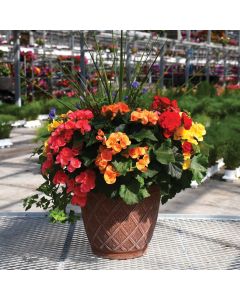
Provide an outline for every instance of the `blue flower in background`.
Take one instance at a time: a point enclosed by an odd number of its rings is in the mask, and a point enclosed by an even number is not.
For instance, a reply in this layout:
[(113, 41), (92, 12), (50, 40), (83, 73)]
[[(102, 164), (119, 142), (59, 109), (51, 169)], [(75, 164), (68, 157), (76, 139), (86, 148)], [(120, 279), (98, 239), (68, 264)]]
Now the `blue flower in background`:
[(81, 109), (81, 107), (79, 103), (75, 103), (77, 104), (75, 105), (77, 109)]
[(148, 91), (148, 89), (147, 88), (143, 88), (142, 90), (142, 94), (146, 94)]
[(49, 114), (49, 118), (53, 120), (56, 116), (56, 108), (52, 107), (50, 110)]
[(113, 91), (112, 94), (113, 97), (115, 97), (117, 93), (117, 91)]
[(133, 81), (131, 85), (132, 87), (132, 88), (136, 89), (140, 86), (139, 82), (135, 81), (134, 82)]
[(126, 96), (125, 95), (124, 100), (128, 100), (128, 96)]

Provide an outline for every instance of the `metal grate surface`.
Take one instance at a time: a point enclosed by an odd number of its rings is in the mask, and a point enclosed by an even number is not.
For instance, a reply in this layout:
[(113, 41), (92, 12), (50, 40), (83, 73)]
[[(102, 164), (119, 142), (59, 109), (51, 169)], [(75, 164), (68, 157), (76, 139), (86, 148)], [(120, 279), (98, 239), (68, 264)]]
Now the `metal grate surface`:
[(92, 269), (96, 270), (103, 269), (222, 269), (240, 269), (240, 218), (233, 219), (225, 218), (216, 218), (164, 217), (160, 217), (157, 224), (152, 241), (150, 245), (147, 253), (144, 257), (123, 261), (116, 261), (98, 258), (92, 254), (90, 247), (87, 240), (82, 222), (80, 221), (73, 225), (65, 224), (49, 224), (47, 219), (41, 216), (26, 216), (0, 216), (0, 269), (81, 269), (79, 270)]

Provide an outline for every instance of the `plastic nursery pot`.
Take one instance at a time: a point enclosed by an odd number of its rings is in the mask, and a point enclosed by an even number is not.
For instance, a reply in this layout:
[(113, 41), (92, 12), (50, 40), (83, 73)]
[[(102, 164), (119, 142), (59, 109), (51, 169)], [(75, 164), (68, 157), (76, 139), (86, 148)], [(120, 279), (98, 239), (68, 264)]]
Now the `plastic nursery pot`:
[(236, 177), (240, 177), (240, 167), (239, 167), (235, 169), (236, 173)]
[(229, 182), (237, 180), (236, 171), (237, 170), (230, 170), (226, 169), (224, 173), (224, 176), (222, 178), (227, 181), (231, 181)]
[(218, 163), (208, 168), (207, 172), (207, 176), (210, 177), (217, 173), (219, 170), (219, 168)]
[(101, 257), (111, 259), (128, 259), (142, 256), (145, 252), (153, 234), (157, 219), (160, 201), (160, 191), (158, 187), (150, 188), (150, 197), (144, 199), (137, 204), (132, 205), (128, 205), (120, 199), (111, 199), (100, 193), (89, 193), (87, 204), (82, 210), (83, 220), (87, 236), (94, 254)]

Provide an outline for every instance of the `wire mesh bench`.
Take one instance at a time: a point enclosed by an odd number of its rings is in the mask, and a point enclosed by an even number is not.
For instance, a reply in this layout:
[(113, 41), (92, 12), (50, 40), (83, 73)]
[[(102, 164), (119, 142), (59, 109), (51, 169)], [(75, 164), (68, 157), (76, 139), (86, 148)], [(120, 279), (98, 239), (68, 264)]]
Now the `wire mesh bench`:
[(75, 224), (49, 224), (47, 219), (44, 214), (34, 213), (24, 214), (26, 213), (6, 214), (2, 213), (0, 216), (0, 269), (77, 269), (81, 270), (90, 269), (96, 270), (101, 269), (202, 269), (240, 269), (240, 217), (212, 217), (181, 215), (159, 215), (157, 224), (153, 238), (147, 253), (143, 257), (124, 261), (115, 261), (96, 257), (92, 253), (85, 234), (82, 221), (79, 221)]

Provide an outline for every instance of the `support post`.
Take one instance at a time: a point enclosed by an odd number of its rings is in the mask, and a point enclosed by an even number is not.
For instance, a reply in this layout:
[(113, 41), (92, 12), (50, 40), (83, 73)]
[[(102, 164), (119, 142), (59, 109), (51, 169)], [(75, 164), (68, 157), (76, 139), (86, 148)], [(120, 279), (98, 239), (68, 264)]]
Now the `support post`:
[(224, 47), (223, 52), (224, 50), (224, 81), (223, 79), (224, 83), (224, 86), (226, 86), (226, 83), (227, 71), (228, 73), (227, 68), (227, 49), (223, 46)]
[(15, 88), (15, 103), (20, 107), (22, 106), (21, 95), (21, 90), (20, 71), (20, 44), (19, 31), (15, 30), (14, 32), (13, 30), (14, 40), (14, 70)]
[(240, 29), (238, 32), (238, 84), (240, 84)]
[[(190, 63), (190, 59), (191, 55), (190, 54), (191, 50), (190, 46), (187, 45), (186, 57), (185, 70), (185, 84), (186, 88), (188, 86), (189, 76)], [(191, 31), (189, 30), (188, 30), (186, 35), (186, 39), (189, 43), (190, 39)]]
[(177, 40), (180, 41), (182, 37), (181, 30), (177, 30)]
[(161, 47), (160, 54), (160, 80), (159, 85), (160, 89), (163, 89), (164, 85), (164, 71), (165, 63), (164, 59), (165, 49), (166, 45), (165, 45)]
[(211, 35), (211, 30), (208, 30), (207, 41), (207, 48), (206, 63), (206, 81), (209, 82), (210, 78), (210, 51)]

